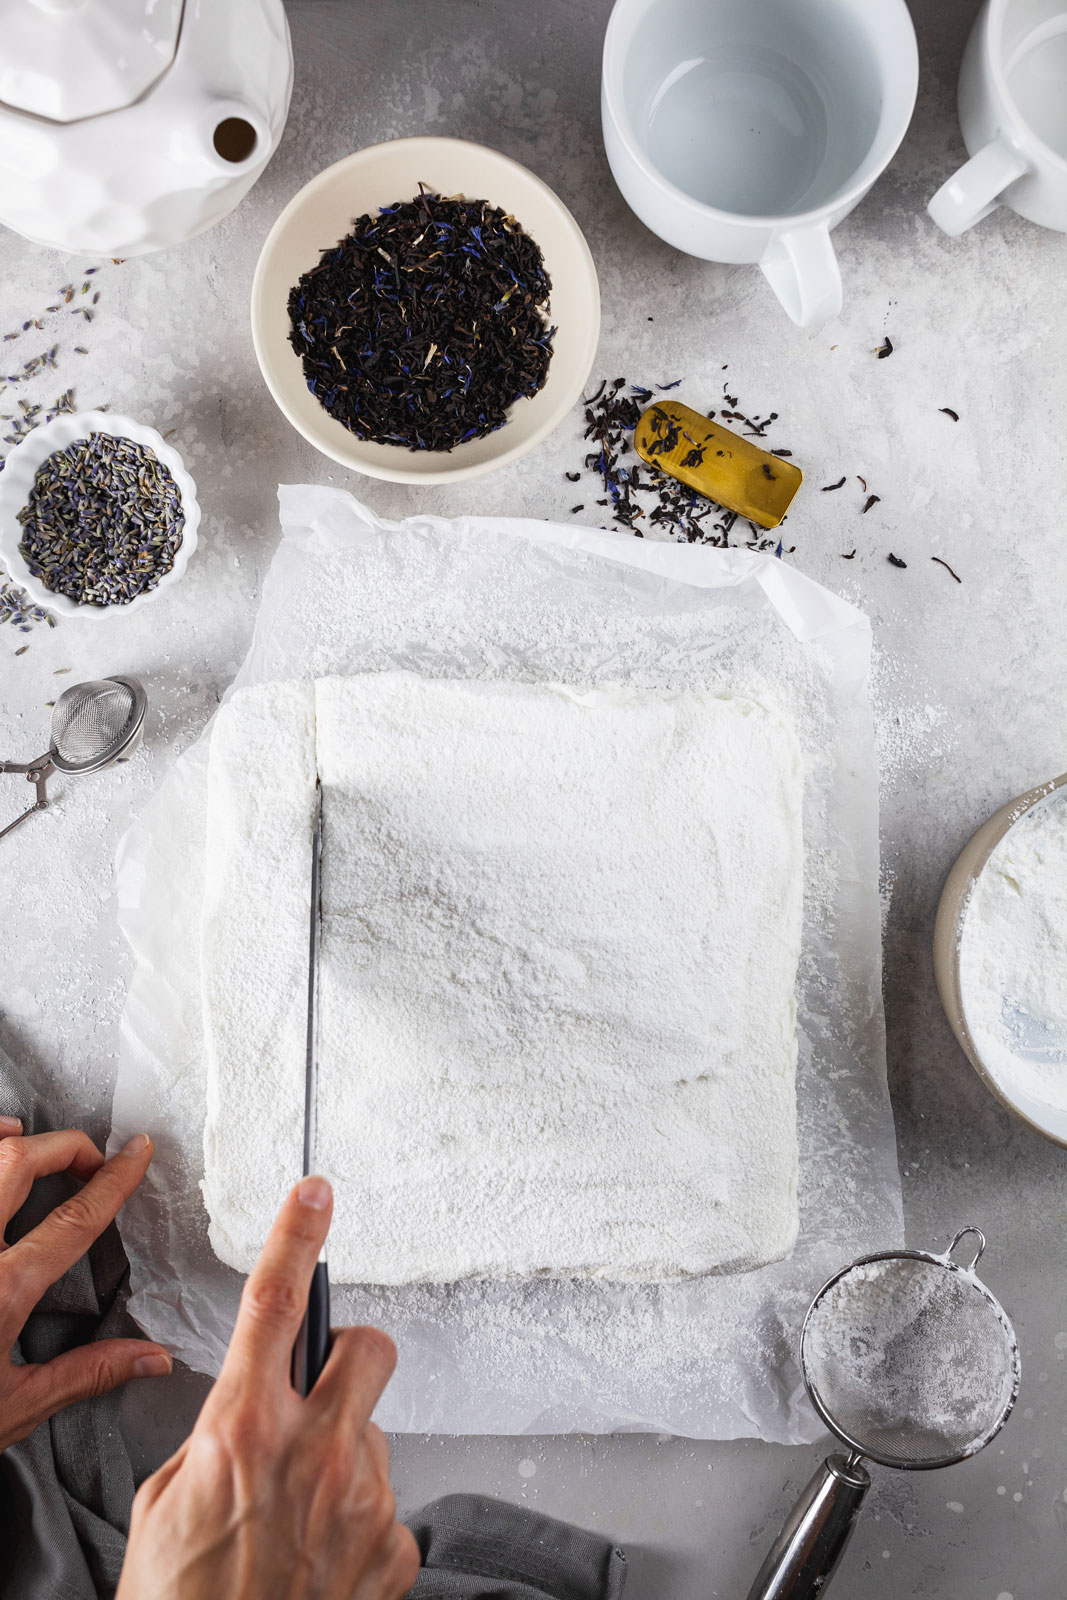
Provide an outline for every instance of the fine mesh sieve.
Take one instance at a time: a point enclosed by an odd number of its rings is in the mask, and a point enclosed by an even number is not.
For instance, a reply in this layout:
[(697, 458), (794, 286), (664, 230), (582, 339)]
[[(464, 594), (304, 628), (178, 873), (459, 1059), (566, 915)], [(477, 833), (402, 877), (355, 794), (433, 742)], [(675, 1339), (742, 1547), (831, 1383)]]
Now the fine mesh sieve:
[[(856, 1452), (883, 1465), (901, 1469), (926, 1469), (952, 1464), (973, 1455), (995, 1435), (1010, 1412), (1018, 1390), (1019, 1356), (1012, 1328), (998, 1302), (973, 1273), (985, 1242), (977, 1229), (961, 1230), (944, 1256), (911, 1253), (875, 1256), (854, 1264), (824, 1285), (809, 1311), (802, 1334), (801, 1357), (805, 1381), (816, 1408), (832, 1430)], [(968, 1232), (982, 1241), (967, 1267), (952, 1260), (950, 1255)]]
[[(807, 1391), (824, 1422), (850, 1448), (849, 1456), (831, 1455), (809, 1483), (757, 1577), (748, 1600), (808, 1600), (823, 1593), (843, 1553), (870, 1480), (862, 1459), (899, 1469), (921, 1470), (951, 1465), (976, 1453), (995, 1436), (1012, 1410), (1019, 1388), (1019, 1352), (1012, 1326), (998, 1302), (974, 1272), (986, 1244), (980, 1229), (961, 1228), (943, 1255), (913, 1251), (866, 1256), (833, 1276), (817, 1293), (808, 1312), (801, 1337), (801, 1364)], [(968, 1235), (976, 1242), (968, 1262), (955, 1261), (952, 1254)]]
[(33, 813), (47, 808), (46, 782), (55, 770), (70, 774), (84, 774), (99, 771), (133, 751), (141, 736), (147, 702), (143, 688), (134, 678), (117, 677), (80, 683), (65, 690), (53, 708), (50, 749), (32, 763), (0, 762), (0, 772), (24, 774), (37, 790), (35, 803), (0, 832), (0, 839)]
[(129, 749), (143, 722), (144, 708), (143, 690), (132, 680), (121, 678), (86, 681), (70, 687), (63, 693), (53, 709), (50, 759), (57, 770), (69, 773), (93, 771), (108, 765)]

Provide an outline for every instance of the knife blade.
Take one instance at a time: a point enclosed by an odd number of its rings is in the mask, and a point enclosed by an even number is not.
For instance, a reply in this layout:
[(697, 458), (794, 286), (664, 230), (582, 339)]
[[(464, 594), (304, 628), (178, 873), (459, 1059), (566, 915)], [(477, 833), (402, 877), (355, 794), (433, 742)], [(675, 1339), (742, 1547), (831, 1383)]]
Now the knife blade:
[[(317, 1144), (318, 1044), (319, 1020), (319, 959), (321, 920), (321, 868), (323, 809), (321, 784), (317, 783), (312, 843), (304, 1124), (302, 1176), (311, 1175)], [(307, 1309), (294, 1345), (292, 1361), (292, 1384), (299, 1394), (307, 1396), (320, 1374), (330, 1349), (330, 1301), (326, 1250), (324, 1245), (315, 1267), (309, 1291)]]

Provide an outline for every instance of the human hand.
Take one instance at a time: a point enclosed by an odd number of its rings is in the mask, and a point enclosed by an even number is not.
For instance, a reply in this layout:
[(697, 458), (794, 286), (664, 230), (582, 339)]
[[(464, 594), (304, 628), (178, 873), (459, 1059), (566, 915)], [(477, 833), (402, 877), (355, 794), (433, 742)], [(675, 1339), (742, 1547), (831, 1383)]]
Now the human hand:
[(286, 1199), (246, 1285), (226, 1361), (188, 1440), (141, 1489), (135, 1499), (127, 1554), (116, 1600), (371, 1600), (400, 1600), (413, 1585), (420, 1567), (418, 1549), (410, 1532), (396, 1521), (385, 1437), (369, 1418), (395, 1366), (396, 1350), (386, 1335), (373, 1328), (337, 1329), (323, 1372), (306, 1400), (295, 1393), (290, 1380), (291, 1353), (302, 1319), (315, 1263), (328, 1232), (333, 1198), (326, 1180), (308, 1177)]
[[(97, 1396), (132, 1378), (163, 1375), (171, 1370), (171, 1359), (163, 1347), (138, 1339), (104, 1340), (84, 1345), (39, 1365), (14, 1365), (9, 1354), (34, 1306), (48, 1289), (91, 1247), (141, 1181), (152, 1158), (152, 1141), (140, 1134), (107, 1161), (84, 1133), (72, 1130), (22, 1136), (19, 1120), (0, 1116), (0, 1451), (31, 1433), (40, 1423), (71, 1402)], [(1, 1237), (38, 1178), (63, 1171), (82, 1182), (85, 1186), (50, 1212), (42, 1222), (10, 1246)]]

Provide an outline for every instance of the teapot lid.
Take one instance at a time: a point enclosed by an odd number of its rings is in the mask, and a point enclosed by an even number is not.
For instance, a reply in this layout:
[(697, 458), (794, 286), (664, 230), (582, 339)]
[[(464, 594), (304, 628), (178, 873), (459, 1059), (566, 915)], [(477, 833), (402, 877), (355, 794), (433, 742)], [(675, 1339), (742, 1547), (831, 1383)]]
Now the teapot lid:
[(183, 0), (0, 0), (0, 37), (4, 38), (0, 61), (0, 104), (54, 121), (67, 123), (126, 107), (137, 99), (157, 80), (175, 57), (181, 25)]

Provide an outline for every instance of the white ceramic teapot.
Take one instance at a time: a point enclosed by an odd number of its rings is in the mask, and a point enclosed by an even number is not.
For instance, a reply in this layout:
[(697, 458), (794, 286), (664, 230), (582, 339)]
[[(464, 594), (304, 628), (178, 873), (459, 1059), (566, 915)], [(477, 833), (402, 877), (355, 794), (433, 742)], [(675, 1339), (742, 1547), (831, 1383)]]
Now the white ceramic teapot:
[(282, 135), (292, 86), (292, 52), (282, 0), (0, 0), (0, 222), (39, 243), (95, 256), (136, 256), (183, 241), (213, 226), (239, 202), (266, 166)]

